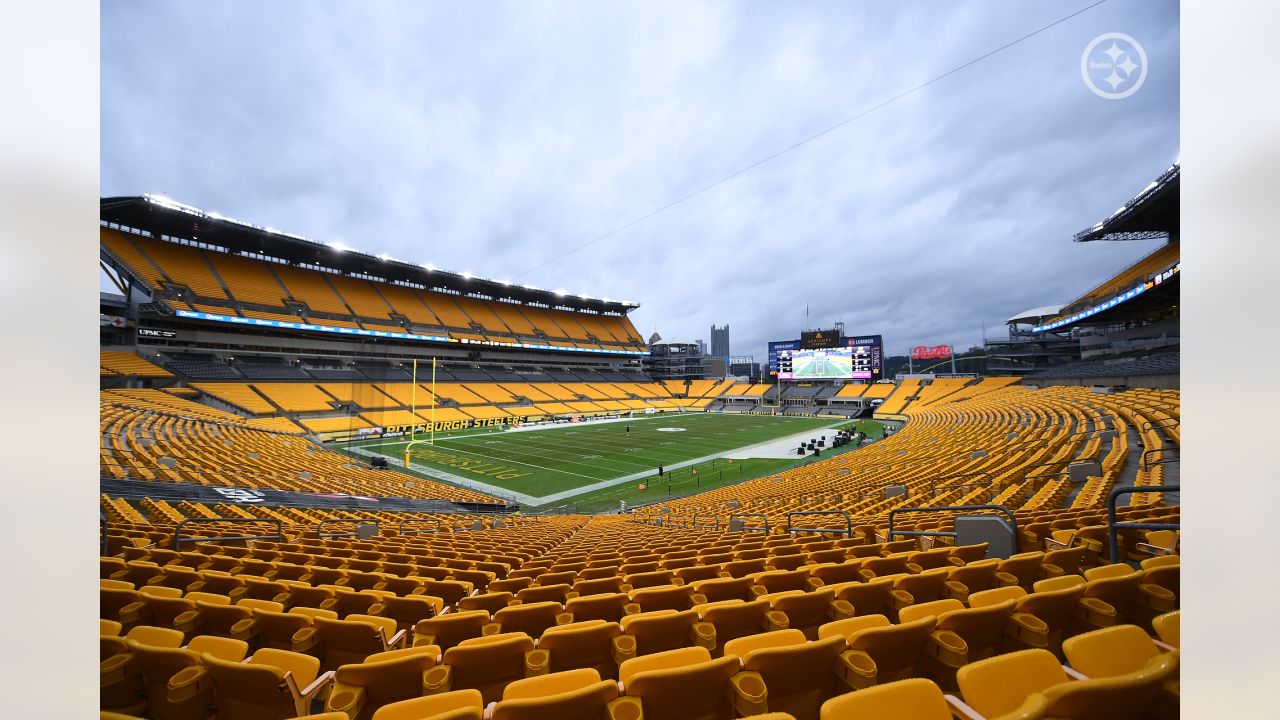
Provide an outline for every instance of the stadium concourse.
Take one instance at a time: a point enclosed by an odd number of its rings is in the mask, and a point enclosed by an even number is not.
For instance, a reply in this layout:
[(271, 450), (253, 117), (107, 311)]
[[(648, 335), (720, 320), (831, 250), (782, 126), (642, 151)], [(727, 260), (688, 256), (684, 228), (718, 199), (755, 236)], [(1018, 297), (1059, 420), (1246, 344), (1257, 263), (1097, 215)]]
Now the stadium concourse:
[[(891, 383), (830, 385), (800, 398), (772, 385), (719, 380), (655, 381), (640, 369), (645, 347), (627, 314), (636, 304), (538, 290), (369, 256), (215, 216), (162, 197), (103, 199), (101, 259), (121, 291), (102, 298), (101, 419), (100, 673), (102, 718), (548, 719), (873, 718), (1166, 718), (1178, 716), (1180, 407), (1178, 390), (1021, 384), (1016, 377), (914, 377)], [(771, 462), (754, 479), (717, 478), (612, 514), (537, 513), (472, 483), (479, 476), (501, 491), (525, 485), (554, 493), (620, 480), (628, 488), (644, 466), (712, 462)], [(749, 448), (840, 431), (856, 441), (785, 459), (752, 457)]]

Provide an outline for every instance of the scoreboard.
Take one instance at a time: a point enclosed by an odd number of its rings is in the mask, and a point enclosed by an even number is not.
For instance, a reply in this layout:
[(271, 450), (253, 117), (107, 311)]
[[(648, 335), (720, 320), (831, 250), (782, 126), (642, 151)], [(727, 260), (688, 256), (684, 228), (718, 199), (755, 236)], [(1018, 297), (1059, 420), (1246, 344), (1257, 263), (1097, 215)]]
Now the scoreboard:
[(874, 381), (882, 378), (882, 337), (878, 336), (833, 337), (825, 347), (813, 347), (813, 336), (807, 337), (800, 341), (769, 342), (769, 358), (770, 372), (781, 381), (808, 380), (861, 380)]

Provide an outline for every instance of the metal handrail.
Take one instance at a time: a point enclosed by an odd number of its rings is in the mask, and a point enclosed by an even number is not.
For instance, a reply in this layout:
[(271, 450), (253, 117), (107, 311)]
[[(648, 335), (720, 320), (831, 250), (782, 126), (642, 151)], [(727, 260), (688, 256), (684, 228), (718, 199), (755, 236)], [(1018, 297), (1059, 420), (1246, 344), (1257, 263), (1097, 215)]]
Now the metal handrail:
[(1116, 501), (1121, 495), (1151, 492), (1162, 493), (1180, 492), (1180, 485), (1162, 485), (1160, 486), (1133, 486), (1115, 489), (1110, 492), (1107, 499), (1108, 521), (1108, 530), (1110, 545), (1110, 558), (1112, 563), (1119, 563), (1118, 542), (1118, 530), (1123, 529), (1180, 529), (1180, 523), (1117, 523)]
[[(1145, 469), (1151, 465), (1160, 464), (1166, 464), (1176, 462), (1180, 462), (1180, 447), (1176, 446), (1171, 448), (1157, 448), (1147, 449), (1142, 452), (1140, 459), (1140, 468)], [(1161, 453), (1163, 452), (1179, 452), (1179, 457), (1150, 462), (1147, 461), (1147, 455), (1155, 453)]]
[[(439, 533), (443, 526), (439, 519), (435, 518), (410, 518), (399, 521), (397, 528), (398, 535), (420, 534), (426, 532)], [(436, 524), (436, 529), (432, 530), (421, 530), (405, 531), (404, 527), (406, 523), (416, 523), (423, 523), (432, 522)]]
[[(174, 530), (174, 550), (179, 551), (182, 542), (209, 542), (266, 539), (274, 539), (278, 542), (284, 542), (283, 523), (277, 518), (267, 518), (257, 517), (255, 518), (185, 518), (177, 524)], [(277, 530), (274, 535), (244, 536), (198, 537), (183, 539), (180, 534), (183, 526), (189, 523), (275, 523)]]
[(730, 514), (729, 519), (730, 525), (735, 518), (759, 517), (764, 519), (764, 527), (749, 527), (744, 524), (742, 532), (752, 532), (762, 530), (766, 536), (769, 534), (770, 529), (768, 516), (762, 513), (740, 513), (736, 514)]
[(1168, 427), (1176, 424), (1180, 424), (1180, 418), (1168, 418), (1164, 420), (1154, 421), (1145, 421), (1140, 428), (1140, 432), (1143, 432), (1149, 429)]
[(957, 488), (978, 485), (982, 483), (972, 483), (948, 486), (938, 486), (937, 482), (941, 480), (947, 480), (968, 477), (983, 477), (987, 478), (986, 486), (991, 486), (994, 482), (991, 473), (984, 471), (978, 471), (980, 472), (964, 473), (946, 476), (931, 480), (931, 497), (936, 497), (937, 489)]
[[(695, 513), (692, 518), (690, 527), (693, 529), (704, 529), (719, 530), (719, 523), (717, 515), (708, 513)], [(699, 525), (698, 522), (699, 518), (704, 518), (709, 517), (713, 520), (714, 524), (709, 526), (705, 525)]]
[(947, 511), (976, 510), (995, 510), (1003, 513), (1010, 519), (1015, 539), (1018, 535), (1017, 521), (1012, 511), (1004, 505), (990, 505), (933, 506), (902, 508), (897, 508), (890, 511), (889, 516), (889, 525), (886, 537), (892, 542), (894, 535), (915, 536), (956, 536), (955, 531), (947, 532), (943, 531), (935, 532), (894, 530), (894, 517), (897, 513), (914, 512)]
[(860, 500), (870, 497), (879, 496), (884, 499), (883, 493), (890, 487), (902, 487), (905, 491), (899, 496), (894, 497), (908, 498), (912, 495), (909, 486), (896, 483), (892, 485), (886, 485), (874, 490), (869, 491), (865, 491), (854, 496), (855, 499)]
[(985, 487), (990, 488), (994, 482), (990, 480), (977, 482), (938, 486), (931, 486), (931, 498), (936, 498), (939, 490), (944, 490), (959, 489), (977, 487)]
[[(843, 532), (847, 537), (853, 538), (853, 529), (851, 517), (847, 511), (830, 510), (828, 511), (808, 511), (790, 512), (787, 516), (787, 520), (786, 533), (789, 534), (797, 530), (808, 532), (833, 533), (839, 533)], [(846, 529), (842, 531), (838, 529), (816, 528), (797, 528), (793, 525), (792, 518), (796, 516), (804, 516), (806, 515), (810, 516), (817, 515), (840, 515), (846, 520)]]
[(375, 518), (343, 518), (339, 519), (331, 518), (326, 518), (317, 525), (316, 533), (316, 537), (320, 539), (338, 537), (350, 537), (355, 536), (356, 532), (340, 533), (332, 533), (326, 534), (322, 532), (322, 528), (329, 523), (341, 522), (362, 523), (373, 523), (380, 533), (380, 522)]

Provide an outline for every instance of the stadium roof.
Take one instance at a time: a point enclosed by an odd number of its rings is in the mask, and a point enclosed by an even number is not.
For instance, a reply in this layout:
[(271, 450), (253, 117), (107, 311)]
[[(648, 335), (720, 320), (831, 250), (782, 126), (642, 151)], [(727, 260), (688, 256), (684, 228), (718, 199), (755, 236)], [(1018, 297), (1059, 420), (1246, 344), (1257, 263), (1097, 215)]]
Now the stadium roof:
[(1009, 318), (1006, 322), (1008, 323), (1037, 321), (1041, 319), (1057, 315), (1065, 306), (1060, 304), (1055, 304), (1029, 309)]
[(305, 263), (333, 269), (346, 274), (370, 276), (387, 280), (412, 282), (428, 288), (445, 288), (465, 295), (480, 294), (496, 299), (508, 299), (523, 303), (536, 303), (552, 307), (608, 313), (624, 314), (638, 307), (636, 302), (598, 298), (478, 277), (403, 261), (383, 255), (374, 256), (337, 243), (324, 243), (268, 227), (263, 227), (196, 208), (159, 195), (100, 198), (100, 216), (103, 221), (150, 232), (157, 237), (165, 235), (210, 243), (240, 253), (255, 253), (295, 263)]
[(1180, 186), (1180, 160), (1175, 162), (1159, 176), (1107, 218), (1074, 235), (1075, 242), (1157, 239), (1163, 237), (1176, 240), (1180, 232), (1179, 194)]

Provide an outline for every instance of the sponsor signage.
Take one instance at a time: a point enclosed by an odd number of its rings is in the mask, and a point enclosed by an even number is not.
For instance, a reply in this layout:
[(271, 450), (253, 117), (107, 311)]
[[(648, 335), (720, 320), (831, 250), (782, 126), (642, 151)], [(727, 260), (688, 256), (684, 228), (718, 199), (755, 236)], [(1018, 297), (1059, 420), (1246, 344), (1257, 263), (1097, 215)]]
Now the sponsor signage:
[(639, 356), (648, 355), (647, 351), (567, 347), (530, 343), (461, 339), (443, 336), (343, 327), (332, 327), (326, 325), (256, 318), (246, 318), (178, 309), (175, 314), (180, 317), (247, 326), (324, 332), (339, 335), (388, 338), (402, 340), (494, 346), (562, 352)]
[(178, 337), (175, 331), (169, 330), (139, 327), (136, 331), (139, 337), (146, 337), (170, 339)]
[(126, 326), (127, 322), (125, 318), (120, 316), (110, 315), (100, 313), (100, 327), (111, 327), (122, 328)]
[(1180, 272), (1180, 262), (1154, 278), (1132, 288), (1122, 294), (1066, 318), (1043, 325), (1031, 327), (1033, 332), (1047, 331), (1074, 324), (1091, 316), (1109, 309), (1134, 298), (1158, 285), (1169, 281)]
[(946, 359), (951, 358), (953, 353), (951, 347), (947, 345), (939, 345), (931, 347), (921, 345), (913, 348), (912, 353), (912, 360)]

